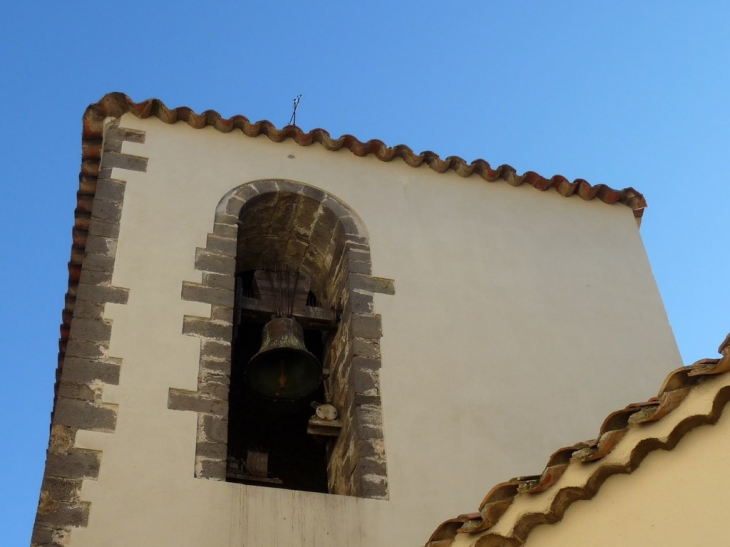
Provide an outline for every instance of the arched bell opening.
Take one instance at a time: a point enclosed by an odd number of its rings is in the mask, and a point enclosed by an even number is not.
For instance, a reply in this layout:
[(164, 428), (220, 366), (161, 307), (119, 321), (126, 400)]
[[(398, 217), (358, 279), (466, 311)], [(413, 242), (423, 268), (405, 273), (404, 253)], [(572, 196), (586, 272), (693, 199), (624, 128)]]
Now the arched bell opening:
[(313, 430), (311, 424), (317, 408), (332, 402), (327, 387), (328, 371), (322, 367), (338, 322), (337, 304), (333, 298), (337, 265), (332, 262), (340, 259), (344, 245), (340, 219), (321, 202), (299, 193), (271, 192), (252, 198), (240, 209), (236, 261), (236, 291), (229, 402), (227, 481), (316, 492), (328, 492), (328, 448), (338, 428)]
[[(372, 277), (369, 241), (364, 224), (351, 209), (333, 195), (304, 184), (272, 178), (243, 184), (229, 191), (217, 205), (212, 233), (208, 234), (206, 247), (195, 249), (195, 268), (202, 272), (202, 283), (183, 282), (181, 298), (211, 305), (210, 317), (184, 316), (182, 334), (200, 338), (199, 377), (197, 391), (170, 387), (168, 409), (198, 412), (194, 477), (387, 500), (388, 486), (380, 386), (382, 319), (374, 310), (374, 293), (394, 295), (394, 280)], [(286, 311), (301, 325), (304, 350), (322, 365), (322, 383), (304, 397), (263, 396), (247, 387), (244, 373), (253, 356), (262, 353), (263, 328), (273, 315), (283, 314), (266, 294), (278, 272), (299, 280), (287, 294), (294, 295)], [(273, 386), (279, 385), (281, 369), (273, 375)], [(291, 380), (287, 372), (284, 385)]]

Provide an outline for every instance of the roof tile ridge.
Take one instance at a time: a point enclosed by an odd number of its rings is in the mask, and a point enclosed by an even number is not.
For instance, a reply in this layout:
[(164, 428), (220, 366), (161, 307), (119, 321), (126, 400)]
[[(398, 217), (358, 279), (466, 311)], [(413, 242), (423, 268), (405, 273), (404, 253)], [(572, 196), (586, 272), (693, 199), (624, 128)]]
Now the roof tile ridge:
[(492, 488), (481, 503), (478, 513), (465, 515), (446, 521), (435, 530), (426, 547), (444, 547), (451, 545), (457, 534), (484, 534), (475, 542), (475, 547), (517, 547), (523, 545), (532, 529), (542, 524), (553, 524), (561, 520), (568, 507), (576, 501), (592, 499), (605, 481), (614, 474), (631, 474), (649, 453), (655, 450), (672, 450), (686, 433), (699, 426), (716, 423), (730, 398), (730, 386), (722, 386), (715, 395), (711, 410), (706, 414), (688, 416), (677, 424), (665, 439), (650, 437), (640, 440), (633, 449), (626, 464), (598, 465), (582, 487), (568, 486), (557, 491), (547, 511), (522, 514), (511, 527), (512, 536), (489, 532), (500, 520), (512, 503), (522, 495), (537, 494), (553, 488), (569, 466), (600, 461), (613, 451), (629, 430), (661, 419), (677, 409), (693, 389), (710, 377), (730, 373), (730, 333), (718, 350), (723, 356), (717, 359), (704, 359), (673, 371), (666, 377), (658, 395), (645, 402), (632, 404), (608, 415), (601, 426), (597, 439), (561, 448), (552, 454), (540, 475), (513, 478)]
[[(584, 200), (598, 199), (608, 204), (620, 203), (631, 208), (636, 218), (641, 218), (644, 209), (647, 205), (643, 195), (630, 186), (618, 191), (603, 184), (592, 185), (584, 179), (576, 179), (572, 182), (558, 174), (548, 179), (532, 171), (517, 176), (515, 168), (504, 164), (495, 170), (483, 158), (469, 162), (458, 156), (449, 156), (443, 159), (431, 150), (417, 154), (409, 146), (401, 144), (390, 147), (380, 140), (372, 139), (364, 142), (349, 134), (334, 139), (325, 129), (318, 128), (307, 132), (296, 126), (288, 125), (279, 130), (269, 121), (252, 122), (242, 115), (225, 118), (215, 110), (206, 110), (200, 114), (185, 106), (169, 108), (159, 99), (155, 98), (136, 103), (123, 93), (113, 91), (88, 107), (84, 116), (84, 137), (101, 136), (101, 122), (105, 116), (117, 117), (129, 112), (140, 118), (156, 117), (165, 123), (172, 124), (183, 121), (193, 128), (202, 128), (210, 125), (220, 132), (227, 133), (237, 128), (250, 137), (256, 137), (263, 134), (275, 143), (290, 139), (302, 146), (308, 146), (316, 142), (332, 152), (345, 148), (360, 157), (375, 155), (379, 160), (389, 162), (398, 157), (411, 167), (419, 167), (425, 163), (435, 172), (444, 173), (450, 170), (462, 177), (477, 175), (489, 182), (502, 178), (514, 187), (526, 183), (542, 191), (553, 189), (566, 198), (575, 195)], [(87, 123), (96, 121), (97, 125), (96, 131), (87, 131)]]

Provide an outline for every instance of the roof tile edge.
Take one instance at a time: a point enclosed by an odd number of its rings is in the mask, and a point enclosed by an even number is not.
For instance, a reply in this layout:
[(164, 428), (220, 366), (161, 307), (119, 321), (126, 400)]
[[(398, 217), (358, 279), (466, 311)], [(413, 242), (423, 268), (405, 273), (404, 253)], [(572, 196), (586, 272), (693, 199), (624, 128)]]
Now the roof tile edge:
[[(700, 426), (716, 423), (730, 399), (730, 386), (724, 386), (715, 393), (710, 412), (703, 415), (691, 415), (678, 422), (666, 439), (647, 437), (634, 446), (625, 465), (601, 466), (599, 461), (611, 453), (629, 429), (660, 420), (677, 408), (695, 387), (699, 386), (709, 377), (730, 374), (730, 333), (717, 350), (723, 357), (716, 359), (703, 359), (689, 366), (674, 370), (666, 377), (658, 396), (643, 403), (632, 404), (621, 410), (612, 413), (604, 420), (597, 439), (562, 448), (553, 453), (541, 475), (511, 479), (492, 488), (481, 503), (479, 512), (461, 516), (442, 522), (429, 539), (425, 547), (449, 547), (458, 534), (474, 534), (475, 547), (518, 547), (523, 545), (534, 528), (542, 524), (554, 524), (560, 521), (569, 507), (576, 501), (592, 499), (611, 475), (632, 473), (648, 454), (656, 450), (672, 450), (687, 433)], [(514, 535), (507, 537), (490, 531), (500, 520), (508, 508), (519, 496), (540, 493), (550, 489), (571, 465), (580, 465), (593, 462), (599, 463), (582, 488), (568, 487), (557, 491), (547, 511), (521, 514), (509, 527)]]

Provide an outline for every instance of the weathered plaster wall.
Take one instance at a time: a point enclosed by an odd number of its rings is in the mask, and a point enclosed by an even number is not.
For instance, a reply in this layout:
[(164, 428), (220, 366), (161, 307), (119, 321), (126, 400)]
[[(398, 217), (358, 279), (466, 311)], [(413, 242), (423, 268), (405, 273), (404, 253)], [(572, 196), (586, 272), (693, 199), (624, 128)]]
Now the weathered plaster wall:
[[(104, 388), (104, 402), (119, 405), (115, 433), (78, 431), (76, 447), (103, 451), (98, 480), (84, 480), (81, 499), (91, 503), (88, 527), (73, 530), (72, 547), (104, 545), (281, 545), (354, 546), (423, 544), (437, 523), (459, 511), (472, 512), (489, 486), (510, 476), (538, 471), (550, 449), (593, 436), (597, 422), (618, 405), (647, 398), (666, 372), (681, 363), (630, 209), (501, 184), (392, 163), (322, 149), (216, 132), (124, 116), (119, 125), (145, 131), (145, 144), (124, 143), (124, 152), (149, 158), (146, 172), (113, 173), (127, 182), (112, 284), (129, 289), (127, 305), (106, 304), (104, 317), (113, 322), (109, 353), (123, 360), (118, 386)], [(210, 316), (209, 306), (180, 299), (183, 282), (201, 283), (202, 274), (194, 268), (195, 248), (205, 246), (219, 200), (231, 189), (251, 180), (285, 178), (318, 187), (338, 197), (360, 216), (369, 232), (374, 275), (396, 280), (396, 296), (376, 295), (375, 311), (382, 315), (381, 380), (390, 500), (384, 501), (266, 489), (193, 478), (197, 415), (167, 409), (169, 387), (196, 390), (200, 341), (181, 334), (184, 315)]]

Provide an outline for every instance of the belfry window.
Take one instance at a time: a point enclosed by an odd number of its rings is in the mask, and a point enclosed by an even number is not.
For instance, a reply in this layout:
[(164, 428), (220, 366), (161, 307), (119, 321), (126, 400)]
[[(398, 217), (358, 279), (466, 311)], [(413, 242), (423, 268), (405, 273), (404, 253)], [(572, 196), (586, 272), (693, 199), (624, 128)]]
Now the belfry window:
[(318, 306), (318, 299), (310, 289), (311, 282), (307, 275), (274, 267), (268, 269), (250, 270), (237, 274), (229, 413), (228, 454), (226, 480), (236, 482), (318, 492), (328, 492), (327, 463), (327, 441), (338, 435), (340, 427), (333, 407), (329, 406), (323, 426), (317, 427), (316, 409), (330, 402), (325, 390), (327, 373), (322, 366), (326, 344), (336, 325), (336, 312)]
[(196, 249), (195, 268), (203, 272), (202, 283), (183, 282), (182, 299), (211, 304), (211, 317), (184, 316), (183, 334), (201, 337), (198, 387), (196, 391), (171, 387), (168, 399), (169, 409), (198, 412), (194, 477), (262, 486), (381, 499), (388, 498), (380, 387), (380, 352), (381, 320), (374, 310), (374, 293), (394, 294), (393, 280), (372, 277), (369, 241), (364, 224), (350, 208), (331, 194), (304, 184), (275, 179), (254, 181), (232, 189), (217, 205), (213, 232), (208, 234), (207, 247)]

